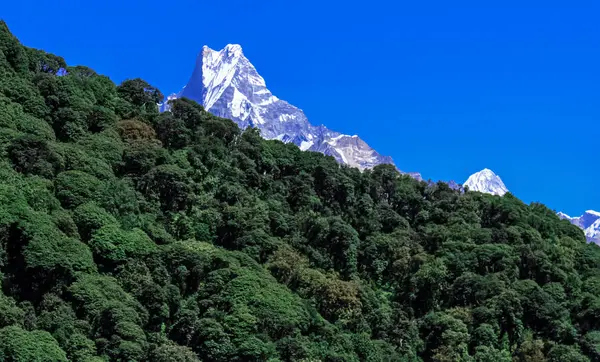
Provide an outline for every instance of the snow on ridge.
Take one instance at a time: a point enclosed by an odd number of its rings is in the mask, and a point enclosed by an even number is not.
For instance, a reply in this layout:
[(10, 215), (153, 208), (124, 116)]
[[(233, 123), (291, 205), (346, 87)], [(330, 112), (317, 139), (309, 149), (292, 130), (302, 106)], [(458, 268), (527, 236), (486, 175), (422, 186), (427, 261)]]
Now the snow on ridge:
[(296, 116), (292, 114), (280, 114), (278, 118), (280, 122), (287, 122), (296, 118)]
[(241, 45), (237, 44), (227, 44), (224, 48), (223, 50), (225, 50), (229, 52), (237, 55), (241, 55), (242, 53), (242, 49)]
[(600, 213), (596, 212), (592, 210), (587, 210), (580, 216), (571, 218), (572, 222), (581, 227), (584, 229), (586, 229), (591, 226), (594, 222), (600, 219)]
[(595, 239), (600, 239), (600, 218), (587, 228), (585, 230), (585, 234), (588, 238)]
[(203, 85), (207, 90), (205, 98), (202, 103), (205, 105), (206, 109), (210, 109), (214, 104), (222, 95), (226, 88), (219, 85), (229, 85), (234, 77), (237, 63), (239, 60), (240, 53), (232, 59), (224, 59), (222, 53), (227, 50), (227, 48), (219, 52), (212, 51), (204, 53), (203, 51), (202, 64)]
[(299, 147), (302, 151), (305, 151), (311, 148), (314, 143), (313, 141), (302, 141)]
[(344, 137), (347, 137), (347, 135), (341, 134), (337, 136), (331, 138), (327, 141), (326, 142), (330, 144), (335, 146), (335, 143), (339, 140)]
[(229, 104), (233, 115), (240, 118), (245, 119), (249, 113), (244, 109), (244, 105), (247, 104), (248, 100), (243, 94), (236, 89), (234, 89), (234, 93), (233, 98)]

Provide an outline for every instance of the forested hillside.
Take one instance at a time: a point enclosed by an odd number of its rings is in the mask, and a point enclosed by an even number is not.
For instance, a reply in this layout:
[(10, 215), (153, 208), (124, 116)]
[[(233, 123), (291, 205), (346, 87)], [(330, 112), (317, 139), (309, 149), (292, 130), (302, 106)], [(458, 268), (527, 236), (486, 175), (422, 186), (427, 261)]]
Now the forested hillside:
[(473, 192), (460, 193), (441, 183), (429, 185), (400, 174), (390, 165), (363, 172), (338, 165), (333, 158), (300, 150), (293, 145), (263, 140), (254, 128), (242, 131), (231, 121), (215, 117), (187, 99), (174, 100), (171, 112), (159, 114), (155, 105), (163, 99), (162, 92), (140, 79), (131, 79), (117, 86), (107, 78), (83, 66), (68, 67), (62, 58), (20, 45), (4, 23), (0, 23), (0, 350), (0, 361), (488, 361), (600, 361), (600, 248), (586, 243), (582, 231), (541, 204), (526, 205), (510, 194), (500, 197)]

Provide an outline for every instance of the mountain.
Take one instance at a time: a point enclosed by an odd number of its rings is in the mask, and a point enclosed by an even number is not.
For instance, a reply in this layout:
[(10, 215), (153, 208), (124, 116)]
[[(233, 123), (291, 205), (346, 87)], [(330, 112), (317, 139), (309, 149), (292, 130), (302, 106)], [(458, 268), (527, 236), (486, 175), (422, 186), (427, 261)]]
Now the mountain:
[[(254, 66), (244, 55), (240, 45), (230, 44), (218, 52), (205, 46), (197, 57), (194, 70), (188, 82), (179, 93), (170, 95), (164, 103), (160, 105), (161, 111), (169, 111), (169, 100), (185, 97), (196, 101), (204, 106), (206, 110), (217, 116), (234, 120), (241, 128), (252, 127), (259, 128), (263, 137), (296, 144), (300, 149), (318, 152), (332, 156), (339, 162), (363, 170), (381, 164), (393, 164), (391, 157), (381, 155), (356, 135), (347, 135), (329, 129), (323, 125), (316, 126), (311, 124), (302, 110), (287, 102), (276, 97), (267, 87), (264, 78), (259, 74)], [(489, 169), (485, 168), (469, 177), (463, 186), (467, 186), (471, 190), (502, 196), (508, 191), (501, 178)], [(600, 242), (600, 213), (590, 210), (581, 216), (573, 218), (563, 213), (557, 213), (561, 218), (567, 219), (584, 230), (588, 240)], [(422, 179), (420, 173), (407, 173), (418, 180)], [(455, 182), (449, 182), (450, 188), (461, 189)]]
[[(302, 110), (275, 96), (267, 87), (264, 79), (244, 55), (240, 45), (229, 44), (219, 52), (204, 46), (197, 58), (195, 68), (187, 84), (179, 93), (169, 96), (166, 102), (160, 105), (162, 112), (169, 109), (168, 100), (184, 97), (194, 100), (203, 105), (205, 109), (215, 115), (234, 120), (241, 128), (252, 127), (259, 128), (263, 137), (267, 139), (275, 139), (296, 144), (302, 149), (319, 152), (332, 156), (339, 162), (363, 170), (381, 164), (394, 164), (391, 157), (381, 155), (356, 135), (346, 135), (329, 129), (322, 125), (316, 126), (310, 123)], [(408, 173), (414, 177), (421, 180), (419, 173)]]
[[(511, 355), (538, 361), (598, 361), (599, 298), (595, 268), (600, 262), (600, 248), (574, 243), (555, 243), (575, 233), (578, 227), (510, 196), (503, 199), (504, 208), (488, 207), (489, 199), (451, 191), (436, 192), (409, 177), (395, 178), (340, 166), (329, 156), (305, 152), (241, 132), (232, 122), (177, 100), (183, 110), (159, 116), (146, 106), (161, 94), (141, 78), (129, 78), (118, 86), (85, 66), (69, 67), (61, 57), (21, 46), (0, 19), (0, 286), (0, 361), (366, 361), (511, 361)], [(527, 249), (501, 236), (516, 232), (528, 238)], [(509, 218), (503, 217), (506, 210), (514, 210)]]
[(501, 196), (505, 194), (508, 190), (499, 176), (489, 169), (485, 168), (485, 169), (471, 175), (464, 184), (463, 186), (467, 186), (471, 191), (477, 191)]
[(592, 210), (586, 210), (583, 215), (576, 217), (571, 217), (565, 213), (559, 212), (558, 215), (561, 219), (569, 220), (573, 224), (583, 229), (587, 239), (593, 242), (600, 243), (600, 212)]
[[(464, 184), (463, 186), (467, 186), (472, 191), (477, 191), (501, 196), (505, 194), (508, 190), (499, 176), (489, 169), (487, 168), (470, 176)], [(578, 217), (572, 217), (559, 211), (557, 214), (561, 219), (569, 220), (573, 224), (583, 229), (588, 241), (600, 244), (600, 212), (592, 210), (587, 210), (584, 214)]]

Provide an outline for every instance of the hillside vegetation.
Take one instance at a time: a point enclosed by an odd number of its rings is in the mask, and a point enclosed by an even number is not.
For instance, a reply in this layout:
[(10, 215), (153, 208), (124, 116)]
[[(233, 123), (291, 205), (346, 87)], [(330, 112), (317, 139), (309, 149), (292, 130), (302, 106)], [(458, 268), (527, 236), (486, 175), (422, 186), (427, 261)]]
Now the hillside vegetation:
[(163, 99), (161, 92), (139, 78), (116, 84), (84, 66), (67, 66), (62, 58), (21, 45), (4, 23), (0, 23), (0, 328), (0, 361), (368, 361), (600, 361), (600, 248), (586, 243), (583, 232), (541, 204), (526, 205), (510, 194), (503, 197), (451, 190), (445, 183), (427, 184), (399, 174), (392, 166), (383, 165), (364, 172), (338, 165), (331, 157), (299, 150), (296, 146), (262, 139), (255, 129), (240, 130), (232, 121), (212, 116), (199, 105), (184, 98), (173, 102), (171, 112), (159, 114), (155, 105)]

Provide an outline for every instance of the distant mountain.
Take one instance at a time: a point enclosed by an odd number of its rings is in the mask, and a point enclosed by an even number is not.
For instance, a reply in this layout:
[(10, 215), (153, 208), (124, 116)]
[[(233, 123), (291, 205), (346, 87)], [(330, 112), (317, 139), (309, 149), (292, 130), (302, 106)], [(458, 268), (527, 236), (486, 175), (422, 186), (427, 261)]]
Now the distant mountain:
[[(501, 196), (505, 194), (508, 190), (501, 179), (492, 171), (487, 168), (470, 176), (463, 186), (467, 186), (472, 191), (477, 191)], [(579, 217), (571, 217), (565, 213), (559, 212), (557, 214), (561, 219), (565, 219), (584, 230), (584, 233), (588, 241), (600, 244), (600, 212), (589, 210)]]
[[(219, 52), (204, 46), (196, 61), (196, 66), (187, 84), (179, 93), (169, 96), (167, 100), (184, 97), (194, 100), (201, 104), (210, 112), (218, 116), (234, 120), (241, 128), (256, 127), (260, 129), (262, 136), (268, 139), (275, 139), (296, 144), (303, 150), (320, 152), (334, 157), (338, 162), (362, 169), (371, 168), (380, 164), (394, 164), (391, 157), (381, 155), (356, 135), (352, 136), (333, 131), (322, 125), (316, 126), (310, 123), (302, 110), (273, 95), (267, 88), (264, 80), (243, 53), (240, 45), (229, 44)], [(169, 107), (168, 102), (160, 105), (162, 111), (167, 111)], [(421, 180), (419, 173), (408, 173), (414, 177)]]
[(451, 180), (447, 182), (448, 185), (451, 189), (463, 192), (464, 190), (463, 186), (459, 184), (452, 180)]
[(464, 184), (463, 186), (467, 186), (469, 190), (492, 194), (501, 196), (505, 194), (508, 190), (499, 176), (489, 169), (486, 168), (470, 176)]
[(576, 225), (584, 230), (585, 235), (588, 240), (596, 243), (600, 243), (600, 212), (592, 210), (587, 210), (583, 215), (576, 217), (571, 217), (565, 213), (559, 212), (558, 215), (561, 219), (569, 220), (572, 224)]

